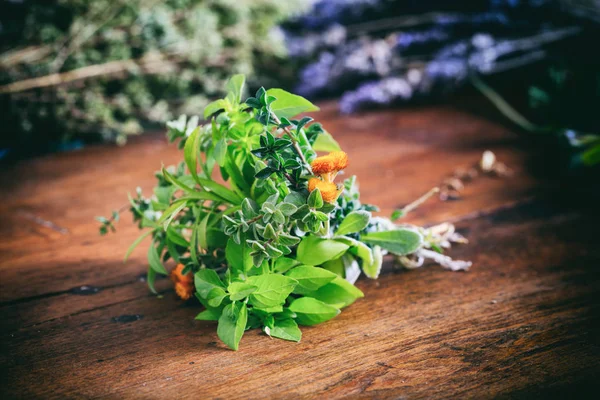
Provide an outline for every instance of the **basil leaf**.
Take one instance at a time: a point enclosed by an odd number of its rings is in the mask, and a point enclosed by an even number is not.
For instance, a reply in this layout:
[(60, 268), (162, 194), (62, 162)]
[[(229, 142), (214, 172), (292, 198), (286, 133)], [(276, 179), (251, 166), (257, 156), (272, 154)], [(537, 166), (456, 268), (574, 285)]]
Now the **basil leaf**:
[(289, 309), (297, 315), (296, 320), (299, 324), (311, 326), (331, 319), (339, 314), (340, 310), (337, 308), (311, 297), (303, 297), (295, 300), (290, 304)]
[(214, 309), (210, 308), (203, 311), (198, 314), (195, 318), (195, 320), (210, 321), (217, 321), (221, 315), (221, 311), (218, 309)]
[(203, 115), (204, 119), (206, 119), (217, 112), (224, 109), (226, 104), (226, 102), (222, 99), (218, 99), (208, 104), (204, 109)]
[(253, 262), (250, 254), (252, 250), (246, 243), (245, 238), (241, 238), (240, 244), (235, 243), (235, 241), (230, 237), (227, 242), (226, 249), (226, 259), (229, 267), (233, 269), (237, 269), (242, 271), (246, 271), (250, 270), (253, 266)]
[(341, 277), (337, 277), (333, 281), (323, 286), (316, 291), (306, 295), (339, 308), (343, 308), (353, 303), (356, 299), (364, 297), (364, 294), (356, 287)]
[(293, 267), (298, 265), (299, 263), (298, 261), (290, 258), (284, 257), (280, 257), (275, 260), (274, 268), (273, 271), (277, 273), (284, 273), (286, 272)]
[(325, 269), (312, 266), (300, 265), (288, 271), (285, 275), (296, 280), (298, 284), (294, 290), (294, 293), (302, 294), (308, 291), (315, 291), (321, 287), (335, 279), (338, 275)]
[(194, 281), (196, 290), (202, 298), (208, 298), (208, 294), (213, 288), (218, 287), (224, 288), (225, 287), (218, 275), (214, 270), (208, 269), (201, 269), (194, 274)]
[(237, 105), (242, 101), (242, 96), (244, 89), (245, 79), (245, 75), (241, 74), (236, 74), (231, 77), (226, 84), (226, 88), (229, 93), (231, 93), (232, 98)]
[(339, 258), (347, 251), (349, 246), (343, 243), (330, 239), (325, 239), (315, 236), (305, 236), (298, 246), (296, 259), (301, 263), (307, 265), (319, 265), (330, 260)]
[(258, 287), (245, 282), (232, 282), (227, 289), (230, 295), (230, 299), (233, 301), (241, 300), (247, 297), (258, 289)]
[(238, 349), (240, 341), (244, 333), (248, 317), (246, 304), (237, 302), (228, 305), (224, 308), (218, 321), (217, 334), (220, 339), (229, 347), (234, 350)]
[(309, 111), (318, 111), (319, 108), (301, 96), (295, 95), (279, 88), (274, 88), (267, 91), (267, 96), (273, 96), (277, 99), (271, 104), (271, 109), (276, 116), (280, 118), (284, 117), (287, 118), (291, 118), (301, 113)]
[(312, 147), (316, 151), (331, 152), (336, 151), (340, 151), (341, 147), (333, 137), (332, 135), (327, 132), (322, 132), (324, 133), (319, 134), (316, 139)]
[(258, 275), (249, 277), (246, 282), (257, 287), (256, 291), (251, 294), (248, 301), (253, 305), (259, 308), (267, 308), (279, 306), (283, 304), (289, 295), (297, 285), (297, 281), (284, 275), (276, 274), (267, 274), (263, 275)]
[(418, 232), (408, 229), (398, 229), (389, 231), (375, 232), (364, 235), (361, 236), (361, 240), (368, 243), (379, 246), (395, 254), (400, 256), (412, 253), (420, 247), (422, 243), (422, 237)]
[(301, 340), (302, 333), (297, 324), (293, 319), (284, 319), (282, 320), (274, 320), (274, 324), (272, 328), (265, 328), (265, 330), (270, 336), (286, 340), (297, 342)]
[(366, 228), (370, 220), (371, 216), (370, 212), (360, 210), (362, 211), (353, 211), (347, 215), (339, 226), (335, 234), (338, 235), (345, 235), (354, 233), (359, 232)]

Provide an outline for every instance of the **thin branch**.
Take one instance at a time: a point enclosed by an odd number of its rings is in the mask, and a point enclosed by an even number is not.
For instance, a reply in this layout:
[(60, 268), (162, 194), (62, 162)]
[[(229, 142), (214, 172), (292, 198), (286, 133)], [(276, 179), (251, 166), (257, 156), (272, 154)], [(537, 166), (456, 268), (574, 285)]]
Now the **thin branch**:
[[(282, 128), (284, 131), (290, 139), (295, 150), (307, 168), (310, 173), (312, 174), (312, 170), (310, 165), (307, 161), (304, 155), (301, 150), (297, 141), (293, 136), (291, 132), (287, 126)], [(279, 126), (281, 122), (277, 116), (273, 113), (271, 112), (272, 117), (274, 122)]]

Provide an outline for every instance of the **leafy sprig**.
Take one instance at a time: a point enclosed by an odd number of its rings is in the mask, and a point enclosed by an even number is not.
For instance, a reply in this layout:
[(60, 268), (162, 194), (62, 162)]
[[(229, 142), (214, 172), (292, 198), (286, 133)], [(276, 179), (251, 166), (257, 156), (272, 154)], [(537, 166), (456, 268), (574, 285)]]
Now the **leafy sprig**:
[[(179, 266), (171, 271), (177, 294), (186, 299), (193, 295), (205, 308), (195, 319), (218, 321), (217, 335), (227, 346), (236, 350), (246, 329), (260, 328), (269, 336), (294, 341), (302, 339), (299, 325), (314, 325), (331, 319), (364, 294), (353, 284), (362, 272), (368, 277), (375, 278), (380, 274), (384, 255), (388, 252), (397, 256), (405, 264), (429, 249), (439, 250), (452, 238), (413, 226), (396, 226), (388, 219), (373, 217), (374, 206), (362, 204), (355, 177), (349, 178), (336, 187), (332, 180), (338, 170), (315, 175), (310, 163), (316, 163), (317, 151), (333, 151), (340, 155), (339, 145), (321, 126), (310, 118), (292, 119), (300, 113), (318, 110), (308, 100), (279, 89), (259, 89), (255, 96), (241, 102), (245, 78), (238, 74), (229, 81), (227, 96), (208, 105), (204, 113), (207, 123), (199, 127), (199, 119), (183, 117), (169, 123), (168, 140), (178, 141), (185, 160), (176, 166), (164, 167), (155, 174), (158, 182), (151, 197), (144, 197), (139, 189), (128, 206), (140, 228), (148, 230), (130, 246), (126, 256), (147, 237), (152, 238), (148, 253), (148, 283), (153, 292), (156, 275), (167, 275), (170, 259)], [(110, 219), (101, 219), (101, 234), (113, 229), (119, 212)], [(321, 182), (330, 192), (322, 193), (318, 186)]]

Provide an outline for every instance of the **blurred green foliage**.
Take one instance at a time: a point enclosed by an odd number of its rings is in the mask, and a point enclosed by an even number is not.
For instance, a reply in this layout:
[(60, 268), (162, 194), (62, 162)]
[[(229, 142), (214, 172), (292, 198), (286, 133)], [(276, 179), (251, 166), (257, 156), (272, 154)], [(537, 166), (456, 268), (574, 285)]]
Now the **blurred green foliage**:
[(305, 9), (308, 0), (43, 0), (25, 0), (0, 3), (0, 105), (2, 109), (3, 134), (0, 139), (0, 148), (44, 151), (48, 143), (65, 143), (77, 138), (87, 142), (101, 140), (124, 143), (127, 137), (181, 113), (198, 114), (211, 99), (221, 95), (225, 80), (234, 73), (244, 73), (256, 80), (269, 81), (257, 73), (270, 70), (265, 64), (280, 66), (285, 54), (282, 37), (273, 29), (281, 20)]

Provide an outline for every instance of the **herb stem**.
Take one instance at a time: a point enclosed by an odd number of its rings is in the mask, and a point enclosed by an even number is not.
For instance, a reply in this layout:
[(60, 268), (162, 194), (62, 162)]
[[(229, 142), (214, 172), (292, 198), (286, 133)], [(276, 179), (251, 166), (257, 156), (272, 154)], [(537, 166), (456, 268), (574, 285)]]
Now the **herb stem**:
[(405, 215), (418, 207), (426, 201), (435, 194), (439, 192), (441, 190), (437, 187), (435, 187), (431, 189), (426, 193), (414, 201), (405, 206), (401, 211), (402, 211), (402, 215)]
[[(299, 146), (298, 142), (297, 141), (292, 134), (288, 126), (285, 127), (283, 127), (284, 132), (285, 132), (290, 139), (295, 150), (308, 170), (310, 174), (312, 174), (312, 170), (303, 153)], [(281, 122), (277, 116), (272, 112), (271, 111), (271, 115), (274, 122), (279, 126)]]

